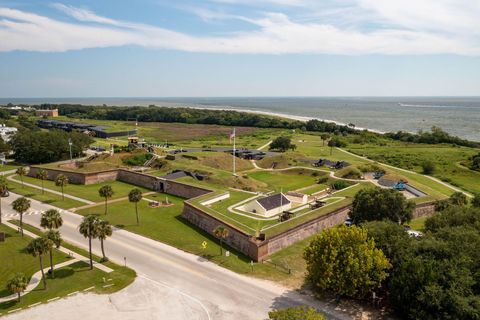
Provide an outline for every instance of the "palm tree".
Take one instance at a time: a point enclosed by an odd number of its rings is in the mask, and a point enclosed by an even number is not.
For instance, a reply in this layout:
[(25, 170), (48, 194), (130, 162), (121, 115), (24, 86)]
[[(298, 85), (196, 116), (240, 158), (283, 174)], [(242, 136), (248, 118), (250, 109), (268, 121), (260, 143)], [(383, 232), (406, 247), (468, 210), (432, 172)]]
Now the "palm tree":
[(0, 224), (2, 224), (2, 202), (1, 202), (3, 194), (8, 190), (7, 184), (7, 180), (6, 179), (4, 175), (0, 176)]
[(43, 228), (50, 229), (48, 230), (55, 229), (59, 229), (63, 224), (63, 219), (59, 211), (55, 209), (51, 209), (44, 212), (42, 213), (40, 221), (40, 226)]
[(7, 290), (13, 294), (17, 294), (19, 296), (18, 297), (17, 301), (20, 302), (20, 299), (21, 293), (25, 291), (28, 285), (28, 280), (26, 276), (22, 273), (16, 273), (13, 278), (9, 279), (7, 283)]
[(135, 203), (135, 209), (136, 215), (137, 225), (139, 225), (138, 206), (138, 202), (142, 199), (142, 192), (140, 189), (136, 188), (132, 189), (128, 194), (129, 202)]
[(108, 261), (108, 259), (105, 254), (104, 247), (104, 240), (108, 237), (112, 235), (112, 228), (108, 221), (99, 220), (97, 230), (97, 235), (100, 240), (102, 253), (103, 257), (102, 258), (102, 262), (104, 262)]
[(39, 237), (34, 239), (27, 245), (26, 251), (30, 254), (35, 257), (39, 257), (40, 268), (41, 270), (44, 287), (45, 290), (46, 288), (46, 280), (43, 267), (43, 256), (52, 249), (53, 245), (52, 241), (45, 237)]
[(30, 208), (31, 202), (30, 200), (24, 197), (20, 197), (13, 201), (11, 205), (14, 210), (19, 213), (20, 217), (20, 229), (22, 237), (23, 237), (23, 214)]
[(68, 177), (63, 174), (60, 174), (56, 176), (55, 181), (55, 185), (61, 187), (62, 196), (62, 200), (64, 200), (64, 187), (66, 187), (67, 186), (69, 182)]
[(89, 244), (89, 253), (90, 265), (90, 269), (93, 269), (92, 248), (92, 244), (91, 246), (92, 239), (97, 238), (98, 236), (98, 222), (99, 220), (97, 216), (93, 215), (89, 215), (85, 217), (84, 217), (82, 222), (79, 227), (79, 232), (86, 238), (88, 238)]
[(105, 216), (107, 213), (107, 200), (113, 196), (114, 192), (111, 186), (109, 185), (104, 185), (98, 190), (99, 196), (105, 198)]
[(50, 230), (45, 233), (45, 237), (52, 242), (52, 246), (51, 246), (49, 251), (50, 259), (50, 273), (52, 278), (54, 278), (54, 274), (53, 255), (53, 249), (54, 245), (57, 249), (61, 246), (62, 240), (61, 233), (57, 230)]
[(44, 180), (47, 180), (48, 178), (48, 174), (46, 170), (42, 169), (40, 169), (37, 174), (36, 177), (41, 180), (42, 192), (43, 195), (44, 193)]
[(19, 167), (18, 169), (17, 167), (16, 174), (20, 176), (21, 181), (22, 185), (22, 189), (24, 186), (23, 175), (24, 177), (27, 173), (28, 172), (26, 167)]
[(322, 142), (322, 146), (325, 146), (325, 141), (329, 139), (330, 137), (330, 135), (326, 133), (320, 135)]
[(220, 240), (220, 245), (221, 249), (220, 252), (222, 256), (223, 254), (223, 239), (227, 238), (229, 235), (229, 231), (226, 227), (222, 226), (217, 226), (213, 231), (214, 235)]

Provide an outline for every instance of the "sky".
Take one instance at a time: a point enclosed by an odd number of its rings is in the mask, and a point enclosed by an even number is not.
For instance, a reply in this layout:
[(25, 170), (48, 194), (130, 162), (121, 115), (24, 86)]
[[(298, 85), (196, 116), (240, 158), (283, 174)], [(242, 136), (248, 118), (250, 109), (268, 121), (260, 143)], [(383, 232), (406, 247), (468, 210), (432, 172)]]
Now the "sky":
[(60, 2), (33, 0), (0, 0), (0, 98), (45, 97), (157, 97), (294, 96), (480, 96), (480, 0), (206, 0), (67, 0)]

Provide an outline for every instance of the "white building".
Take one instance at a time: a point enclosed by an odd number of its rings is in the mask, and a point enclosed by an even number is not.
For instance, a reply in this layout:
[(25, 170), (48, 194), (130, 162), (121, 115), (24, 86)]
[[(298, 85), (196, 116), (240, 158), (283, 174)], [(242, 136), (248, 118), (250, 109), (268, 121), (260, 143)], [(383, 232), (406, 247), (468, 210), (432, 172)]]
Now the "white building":
[(287, 192), (286, 197), (292, 202), (300, 204), (306, 204), (308, 201), (308, 195), (301, 193), (292, 191), (288, 191), (290, 192)]
[(246, 204), (243, 208), (243, 210), (249, 212), (267, 217), (275, 216), (287, 210), (291, 209), (292, 205), (291, 201), (282, 193), (278, 193), (264, 198), (254, 200)]
[(8, 142), (11, 138), (11, 137), (17, 133), (18, 129), (14, 127), (7, 127), (3, 124), (0, 124), (0, 137), (4, 140), (2, 141)]

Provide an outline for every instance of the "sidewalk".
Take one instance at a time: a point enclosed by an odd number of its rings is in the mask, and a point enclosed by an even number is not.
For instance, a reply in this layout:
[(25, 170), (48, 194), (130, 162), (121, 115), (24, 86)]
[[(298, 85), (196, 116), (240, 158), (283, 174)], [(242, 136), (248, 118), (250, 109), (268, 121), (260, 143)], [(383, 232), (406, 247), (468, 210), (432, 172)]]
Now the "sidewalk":
[[(96, 203), (94, 202), (68, 194), (64, 194), (64, 197), (88, 204), (91, 205)], [(58, 191), (46, 188), (44, 188), (45, 191), (51, 193), (62, 196), (62, 193)], [(27, 186), (41, 190), (42, 190), (42, 187), (32, 184), (26, 182), (22, 183)], [(7, 179), (13, 182), (19, 183), (21, 184), (22, 182), (13, 178), (16, 176), (11, 175), (13, 176), (8, 176)]]
[[(73, 252), (72, 251), (61, 246), (57, 249), (64, 253), (69, 255), (71, 257), (76, 261), (82, 261), (88, 263), (89, 263), (89, 259), (77, 253)], [(93, 266), (107, 273), (109, 273), (113, 271), (114, 270), (102, 264), (98, 263), (94, 261)], [(36, 238), (39, 236), (29, 231), (24, 229), (24, 234), (32, 238)], [(15, 230), (19, 227), (7, 221), (4, 222), (1, 222), (5, 225)]]

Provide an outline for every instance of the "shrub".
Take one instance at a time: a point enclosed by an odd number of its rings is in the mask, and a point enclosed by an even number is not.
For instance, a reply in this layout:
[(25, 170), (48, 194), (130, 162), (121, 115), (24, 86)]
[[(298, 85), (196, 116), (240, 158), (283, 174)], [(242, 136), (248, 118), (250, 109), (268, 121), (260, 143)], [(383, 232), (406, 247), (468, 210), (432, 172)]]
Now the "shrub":
[(422, 163), (422, 169), (424, 174), (432, 174), (435, 170), (435, 166), (433, 162), (428, 160)]
[[(346, 181), (344, 181), (339, 180), (334, 182), (330, 185), (332, 190), (341, 190), (346, 188), (350, 186)], [(327, 179), (328, 181), (328, 178)]]
[(153, 157), (153, 155), (149, 153), (141, 153), (143, 154), (132, 155), (134, 156), (127, 157), (123, 159), (122, 160), (123, 163), (130, 166), (140, 166), (144, 165), (145, 162), (149, 160)]

